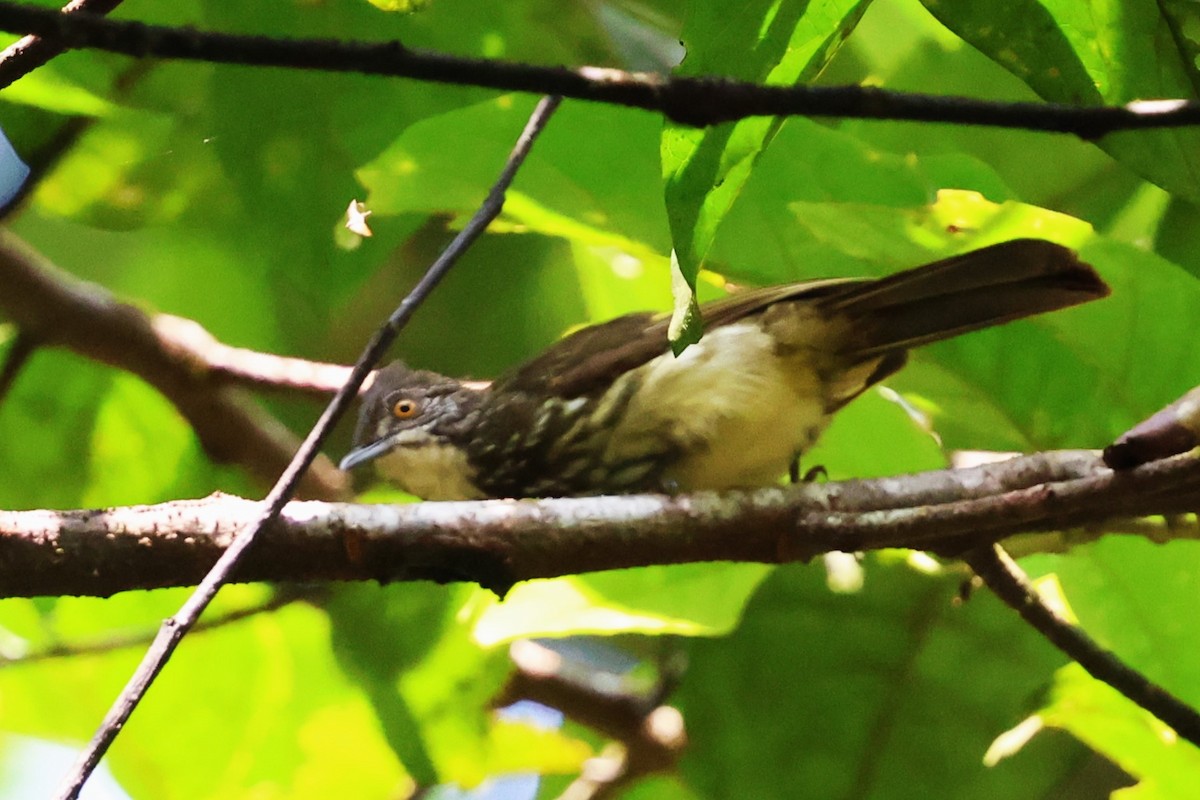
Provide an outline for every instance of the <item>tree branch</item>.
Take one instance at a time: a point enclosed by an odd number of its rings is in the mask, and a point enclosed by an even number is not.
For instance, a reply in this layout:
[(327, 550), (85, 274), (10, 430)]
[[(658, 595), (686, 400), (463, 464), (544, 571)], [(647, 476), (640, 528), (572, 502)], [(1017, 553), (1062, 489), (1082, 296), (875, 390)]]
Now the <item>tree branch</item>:
[[(1116, 474), (1102, 465), (1097, 454), (1062, 450), (966, 469), (936, 471), (908, 476), (724, 493), (371, 505), (292, 502), (232, 575), (237, 581), (421, 580), (474, 581), (503, 594), (516, 581), (638, 566), (717, 561), (781, 562), (806, 561), (825, 552), (907, 547), (957, 555), (1015, 534), (1103, 524), (1114, 514), (1123, 517), (1171, 513), (1197, 504), (1200, 493), (1200, 461), (1183, 455)], [(195, 584), (222, 554), (234, 535), (260, 512), (257, 503), (218, 494), (206, 499), (107, 510), (0, 512), (0, 582), (8, 596), (77, 594), (107, 596), (124, 590)]]
[[(189, 367), (215, 383), (231, 383), (258, 389), (291, 391), (322, 398), (335, 394), (350, 376), (352, 367), (279, 355), (231, 346), (219, 341), (200, 324), (190, 319), (167, 314), (157, 314), (150, 318), (151, 326), (165, 348), (173, 355), (186, 362)], [(370, 385), (369, 378), (364, 384), (364, 389)]]
[(0, 2), (0, 29), (46, 36), (72, 47), (90, 47), (140, 58), (151, 57), (408, 77), (433, 82), (567, 97), (657, 111), (680, 123), (702, 126), (754, 116), (829, 116), (981, 125), (1069, 133), (1091, 140), (1119, 130), (1173, 127), (1200, 123), (1200, 103), (1182, 99), (1131, 102), (1123, 106), (1083, 108), (1049, 103), (1011, 103), (891, 91), (872, 87), (765, 86), (712, 77), (672, 77), (600, 67), (550, 67), (411, 50), (396, 42), (346, 42), (324, 39), (287, 39), (225, 34), (110, 20), (90, 15), (67, 15), (19, 4)]
[(1174, 729), (1184, 739), (1200, 747), (1200, 714), (1167, 691), (1124, 663), (1114, 654), (1102, 648), (1079, 627), (1070, 623), (1044, 602), (1023, 571), (998, 545), (979, 547), (964, 558), (980, 578), (1001, 600), (1018, 612), (1025, 621), (1095, 678), (1109, 685)]
[[(43, 65), (66, 49), (66, 45), (62, 41), (31, 35), (27, 35), (0, 52), (0, 89), (4, 88), (35, 69)], [(103, 15), (115, 9), (123, 0), (72, 0), (58, 12), (64, 14), (78, 14)]]
[(1136, 425), (1107, 447), (1103, 453), (1105, 463), (1114, 469), (1125, 469), (1142, 463), (1188, 451), (1200, 444), (1200, 386), (1190, 390), (1181, 397), (1150, 417)]
[[(56, 644), (16, 656), (0, 656), (0, 669), (26, 665), (61, 658), (72, 658), (80, 656), (97, 655), (135, 647), (145, 647), (154, 640), (155, 630), (141, 630), (126, 633), (116, 632), (97, 639)], [(304, 598), (300, 592), (286, 590), (278, 592), (267, 601), (248, 607), (234, 610), (217, 617), (203, 620), (196, 625), (193, 632), (209, 631), (230, 625), (260, 614), (273, 612)]]
[[(237, 388), (220, 384), (204, 357), (221, 354), (220, 347), (198, 347), (198, 325), (176, 317), (150, 316), (136, 306), (119, 301), (101, 286), (71, 278), (9, 231), (0, 231), (0, 310), (18, 326), (22, 335), (44, 346), (63, 346), (81, 355), (133, 373), (160, 391), (190, 423), (206, 452), (216, 461), (240, 464), (262, 483), (271, 483), (281, 474), (298, 446), (298, 438)], [(307, 497), (342, 500), (350, 496), (347, 477), (323, 456), (307, 471), (300, 491)]]
[(549, 648), (531, 640), (519, 640), (509, 648), (515, 670), (494, 704), (500, 707), (521, 700), (531, 700), (558, 710), (574, 721), (613, 739), (618, 745), (585, 763), (582, 775), (560, 796), (560, 800), (598, 800), (616, 796), (619, 790), (648, 775), (673, 769), (687, 744), (683, 717), (677, 709), (661, 704), (661, 688), (650, 696), (637, 693), (624, 686), (614, 685), (611, 673), (599, 680), (595, 669), (583, 664), (574, 664)]

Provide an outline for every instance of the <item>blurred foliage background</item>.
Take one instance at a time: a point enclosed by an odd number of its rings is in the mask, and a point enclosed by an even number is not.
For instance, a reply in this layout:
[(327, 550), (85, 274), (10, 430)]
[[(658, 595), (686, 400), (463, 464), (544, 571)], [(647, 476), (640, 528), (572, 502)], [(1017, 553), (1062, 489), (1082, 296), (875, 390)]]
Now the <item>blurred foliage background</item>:
[[(496, 718), (487, 704), (509, 669), (505, 644), (524, 636), (616, 635), (651, 671), (663, 652), (690, 663), (675, 695), (692, 740), (678, 772), (631, 788), (628, 798), (994, 798), (1067, 797), (1176, 798), (1200, 795), (1196, 749), (1074, 668), (991, 596), (957, 597), (964, 571), (899, 553), (866, 558), (861, 591), (832, 592), (821, 566), (708, 565), (637, 570), (520, 585), (503, 603), (473, 587), (347, 585), (273, 604), (271, 587), (235, 586), (222, 592), (212, 615), (270, 603), (272, 610), (188, 638), (112, 750), (96, 798), (402, 798), (415, 784), (476, 786), (495, 775), (542, 773), (542, 783), (484, 784), (475, 797), (555, 796), (603, 741), (577, 725), (543, 730)], [(753, 120), (702, 132), (666, 125), (653, 114), (566, 101), (518, 177), (503, 216), (417, 316), (395, 350), (412, 364), (458, 375), (490, 378), (583, 322), (670, 304), (669, 256), (744, 284), (891, 271), (1012, 237), (1040, 236), (1078, 248), (1115, 289), (1110, 300), (926, 348), (887, 385), (928, 417), (924, 427), (879, 392), (848, 407), (811, 457), (835, 479), (943, 467), (949, 451), (1099, 447), (1200, 380), (1199, 133), (1192, 129), (1116, 134), (1091, 144), (1061, 134), (881, 121)], [(64, 269), (145, 308), (193, 318), (227, 344), (346, 364), (485, 194), (536, 99), (405, 80), (132, 59), (76, 50), (0, 92), (0, 126), (35, 170), (69, 142), (7, 225)], [(129, 1), (115, 16), (233, 32), (401, 41), (414, 48), (545, 63), (679, 71), (778, 82), (856, 83), (981, 98), (1098, 104), (1197, 95), (1200, 9), (1184, 0), (755, 0), (736, 4), (655, 0), (430, 0), (407, 14), (357, 2)], [(66, 352), (39, 351), (0, 408), (0, 508), (68, 508), (156, 502), (220, 491), (262, 494), (238, 467), (210, 463), (176, 410), (139, 380)], [(140, 647), (33, 660), (30, 655), (152, 630), (187, 594), (164, 590), (99, 599), (0, 600), (0, 798), (45, 796), (76, 744), (88, 737), (140, 657)], [(1110, 537), (1082, 549), (1024, 559), (1025, 568), (1054, 582), (1088, 631), (1188, 702), (1200, 703), (1196, 545)], [(996, 737), (1035, 715), (1046, 730), (993, 767), (982, 763)], [(319, 413), (314, 401), (271, 394), (260, 401), (300, 434)], [(359, 241), (340, 232), (345, 206), (365, 200), (375, 237)], [(16, 333), (0, 319), (0, 348)], [(345, 452), (350, 424), (330, 449)], [(701, 297), (718, 291), (701, 272)]]

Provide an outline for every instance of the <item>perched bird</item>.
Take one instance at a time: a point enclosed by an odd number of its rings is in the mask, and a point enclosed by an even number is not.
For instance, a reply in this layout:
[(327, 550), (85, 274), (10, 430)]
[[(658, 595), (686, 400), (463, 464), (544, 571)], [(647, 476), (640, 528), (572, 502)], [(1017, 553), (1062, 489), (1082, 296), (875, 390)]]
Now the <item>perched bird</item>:
[(343, 470), (373, 460), (384, 478), (424, 499), (587, 495), (755, 487), (776, 483), (805, 449), (811, 446), (837, 410), (906, 363), (907, 348), (1104, 297), (1110, 290), (1094, 271), (1067, 248), (1042, 240), (1022, 239), (996, 245), (878, 279), (814, 280), (745, 291), (702, 307), (705, 335), (676, 358), (668, 348), (666, 316), (639, 312), (579, 330), (485, 387), (394, 363), (380, 371), (365, 396), (352, 451), (340, 462)]

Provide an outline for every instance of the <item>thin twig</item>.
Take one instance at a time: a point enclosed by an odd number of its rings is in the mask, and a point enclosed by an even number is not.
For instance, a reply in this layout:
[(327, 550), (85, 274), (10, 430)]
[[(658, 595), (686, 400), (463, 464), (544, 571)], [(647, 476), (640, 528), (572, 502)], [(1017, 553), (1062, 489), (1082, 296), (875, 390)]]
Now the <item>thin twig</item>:
[[(93, 118), (76, 117), (65, 120), (38, 148), (36, 153), (23, 153), (30, 169), (30, 173), (17, 191), (0, 209), (0, 219), (6, 218), (23, 205), (24, 201), (34, 190), (40, 180), (92, 124)], [(0, 90), (51, 60), (66, 49), (62, 42), (34, 35), (27, 35), (0, 52)], [(104, 15), (119, 6), (122, 0), (71, 0), (59, 13)]]
[(1200, 103), (1184, 99), (1137, 101), (1121, 106), (1084, 108), (1059, 104), (988, 101), (968, 98), (898, 92), (872, 87), (766, 86), (712, 77), (672, 77), (600, 67), (550, 67), (411, 50), (396, 42), (345, 42), (326, 39), (287, 39), (215, 33), (76, 15), (68, 16), (19, 4), (0, 2), (0, 29), (62, 38), (73, 47), (90, 47), (140, 58), (151, 57), (408, 77), (433, 82), (568, 97), (657, 111), (682, 124), (702, 126), (754, 116), (825, 116), (969, 124), (1069, 133), (1091, 140), (1115, 131), (1200, 124)]
[(1164, 458), (1193, 449), (1200, 441), (1200, 386), (1190, 390), (1181, 397), (1126, 432), (1104, 450), (1103, 454), (1106, 464), (1115, 469), (1126, 469), (1155, 459)]
[(77, 798), (85, 782), (188, 630), (194, 626), (200, 615), (228, 580), (244, 554), (255, 541), (261, 531), (277, 518), (328, 434), (356, 396), (362, 383), (414, 312), (455, 263), (501, 211), (506, 191), (537, 137), (560, 102), (559, 98), (544, 98), (535, 109), (495, 184), (481, 207), (369, 342), (346, 383), (329, 404), (274, 487), (264, 500), (257, 518), (240, 532), (181, 609), (164, 623), (141, 663), (65, 780), (58, 796), (64, 800)]
[[(6, 219), (15, 215), (38, 188), (44, 178), (49, 175), (78, 142), (101, 118), (92, 116), (74, 116), (66, 119), (28, 152), (21, 155), (31, 170), (18, 190), (0, 210), (0, 219)], [(118, 105), (151, 69), (152, 61), (139, 61), (117, 74), (111, 88), (109, 99)], [(25, 63), (15, 56), (11, 62), (0, 62), (0, 69), (10, 64), (14, 70), (24, 67)]]
[[(0, 89), (3, 89), (64, 51), (67, 47), (62, 41), (35, 35), (27, 35), (0, 52)], [(120, 5), (121, 0), (72, 0), (58, 12), (64, 14), (78, 14), (105, 15)]]
[(964, 559), (982, 581), (1004, 602), (1015, 610), (1051, 643), (1077, 662), (1093, 677), (1109, 685), (1174, 729), (1184, 739), (1200, 747), (1200, 714), (1139, 672), (1123, 662), (1113, 653), (1102, 648), (1079, 627), (1070, 623), (1044, 602), (1024, 572), (997, 544), (972, 550)]
[[(67, 644), (57, 644), (18, 656), (0, 656), (0, 669), (27, 665), (55, 659), (104, 654), (118, 650), (147, 645), (154, 640), (155, 630), (142, 630), (131, 632), (114, 634), (101, 639)], [(218, 629), (264, 613), (276, 611), (301, 599), (301, 595), (291, 592), (278, 591), (272, 598), (263, 603), (229, 612), (219, 617), (199, 621), (193, 629), (193, 633)]]

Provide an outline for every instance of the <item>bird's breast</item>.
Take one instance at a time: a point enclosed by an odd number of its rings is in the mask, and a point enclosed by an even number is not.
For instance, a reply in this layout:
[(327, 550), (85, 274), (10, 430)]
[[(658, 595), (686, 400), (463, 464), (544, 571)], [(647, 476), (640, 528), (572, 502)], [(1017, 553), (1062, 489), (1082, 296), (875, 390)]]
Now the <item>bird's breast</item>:
[(795, 350), (782, 355), (775, 339), (754, 320), (715, 328), (678, 357), (666, 353), (640, 368), (640, 387), (609, 440), (607, 459), (614, 462), (627, 461), (642, 451), (662, 450), (675, 452), (673, 460), (661, 473), (665, 483), (681, 490), (719, 489), (769, 485), (785, 474), (792, 459), (811, 444), (827, 421), (826, 391), (813, 357)]
[(458, 500), (481, 499), (487, 496), (477, 488), (474, 482), (474, 472), (462, 450), (449, 444), (432, 440), (426, 443), (412, 446), (398, 446), (377, 460), (377, 469), (383, 477), (408, 492), (425, 500)]

